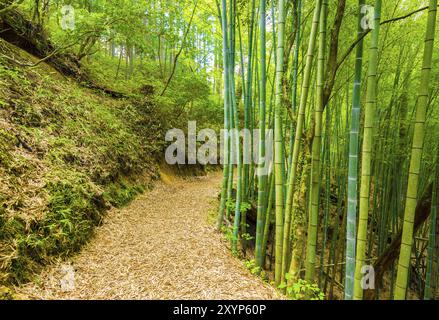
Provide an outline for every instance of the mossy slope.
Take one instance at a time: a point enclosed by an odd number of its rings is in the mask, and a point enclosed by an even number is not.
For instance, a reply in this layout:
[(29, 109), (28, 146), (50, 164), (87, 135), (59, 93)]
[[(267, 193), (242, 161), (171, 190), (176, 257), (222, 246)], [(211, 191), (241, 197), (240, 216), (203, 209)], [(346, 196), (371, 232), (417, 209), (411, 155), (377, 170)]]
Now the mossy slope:
[(163, 127), (156, 106), (146, 98), (115, 99), (82, 87), (74, 81), (65, 78), (44, 62), (35, 67), (23, 67), (12, 62), (10, 57), (27, 65), (35, 61), (33, 57), (0, 39), (0, 125), (0, 285), (25, 281), (44, 264), (54, 257), (68, 255), (78, 250), (91, 236), (95, 226), (101, 222), (104, 212), (112, 205), (119, 206), (128, 202), (148, 184), (149, 179), (157, 177), (157, 158), (163, 147)]

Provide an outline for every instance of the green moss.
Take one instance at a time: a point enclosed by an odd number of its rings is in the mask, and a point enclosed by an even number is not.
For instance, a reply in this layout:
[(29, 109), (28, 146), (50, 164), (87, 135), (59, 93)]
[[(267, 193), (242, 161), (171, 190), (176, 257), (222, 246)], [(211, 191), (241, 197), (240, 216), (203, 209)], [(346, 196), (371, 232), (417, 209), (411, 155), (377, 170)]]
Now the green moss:
[(49, 254), (53, 254), (61, 252), (67, 254), (78, 249), (87, 240), (93, 231), (93, 227), (99, 224), (102, 218), (102, 213), (106, 208), (105, 203), (99, 191), (90, 181), (88, 177), (83, 174), (61, 171), (52, 180), (47, 183), (46, 188), (49, 195), (49, 199), (48, 210), (38, 229), (38, 233), (43, 240), (47, 243), (44, 246)]
[(43, 116), (39, 110), (35, 108), (31, 105), (25, 100), (21, 99), (14, 100), (15, 107), (12, 116), (13, 121), (19, 124), (24, 125), (31, 127), (40, 127), (43, 123)]
[(1, 209), (0, 210), (0, 241), (3, 240), (15, 237), (18, 235), (26, 233), (25, 232), (25, 226), (23, 222), (16, 218), (14, 219), (8, 219), (4, 216), (4, 212), (3, 208)]
[(139, 194), (145, 191), (144, 186), (139, 184), (130, 184), (123, 181), (119, 183), (110, 184), (107, 188), (106, 192), (104, 192), (104, 198), (114, 206), (117, 207), (121, 207), (128, 204), (130, 202)]
[(11, 150), (13, 149), (14, 145), (18, 142), (15, 136), (3, 129), (0, 129), (0, 164), (3, 168), (7, 168), (11, 165), (12, 159)]
[(13, 300), (13, 294), (12, 290), (6, 287), (2, 286), (0, 286), (0, 300)]

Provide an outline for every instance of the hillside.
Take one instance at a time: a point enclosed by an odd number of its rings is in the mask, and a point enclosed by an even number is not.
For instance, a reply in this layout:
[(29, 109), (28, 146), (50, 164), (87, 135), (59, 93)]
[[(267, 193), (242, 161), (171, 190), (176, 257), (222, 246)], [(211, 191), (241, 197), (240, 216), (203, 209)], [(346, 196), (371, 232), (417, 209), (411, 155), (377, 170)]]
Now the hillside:
[(115, 99), (103, 93), (85, 88), (73, 80), (66, 77), (44, 62), (35, 67), (21, 67), (4, 56), (15, 59), (24, 65), (36, 63), (36, 58), (0, 39), (0, 182), (0, 284), (29, 280), (31, 274), (54, 257), (68, 255), (75, 251), (93, 234), (94, 227), (101, 223), (106, 210), (111, 206), (122, 206), (149, 185), (150, 180), (157, 178), (157, 161), (162, 150), (164, 125), (160, 122), (159, 111), (150, 97), (142, 96)]

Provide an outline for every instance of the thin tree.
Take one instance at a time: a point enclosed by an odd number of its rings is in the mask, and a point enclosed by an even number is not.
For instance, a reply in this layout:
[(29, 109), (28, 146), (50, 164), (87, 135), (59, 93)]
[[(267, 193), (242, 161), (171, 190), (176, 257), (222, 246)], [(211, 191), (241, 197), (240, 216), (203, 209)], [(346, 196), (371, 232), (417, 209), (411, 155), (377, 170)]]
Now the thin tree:
[(184, 34), (181, 46), (179, 50), (175, 56), (174, 57), (171, 73), (168, 78), (162, 91), (159, 96), (163, 96), (167, 89), (174, 75), (176, 68), (178, 59), (184, 49), (186, 45), (186, 42), (189, 32), (191, 29), (192, 22), (197, 8), (198, 2), (198, 0), (197, 0), (194, 5), (191, 16), (189, 22), (189, 23)]

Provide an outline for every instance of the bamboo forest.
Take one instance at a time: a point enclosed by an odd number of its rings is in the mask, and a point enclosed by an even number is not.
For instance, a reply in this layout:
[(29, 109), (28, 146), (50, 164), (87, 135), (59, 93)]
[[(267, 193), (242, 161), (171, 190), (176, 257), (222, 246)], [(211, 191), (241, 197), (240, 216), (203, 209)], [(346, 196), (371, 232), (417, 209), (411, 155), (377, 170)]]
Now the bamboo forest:
[[(439, 300), (439, 65), (438, 0), (0, 0), (0, 300)], [(182, 305), (173, 314), (207, 315), (210, 310)], [(263, 313), (265, 304), (258, 309), (242, 309), (240, 314)]]

